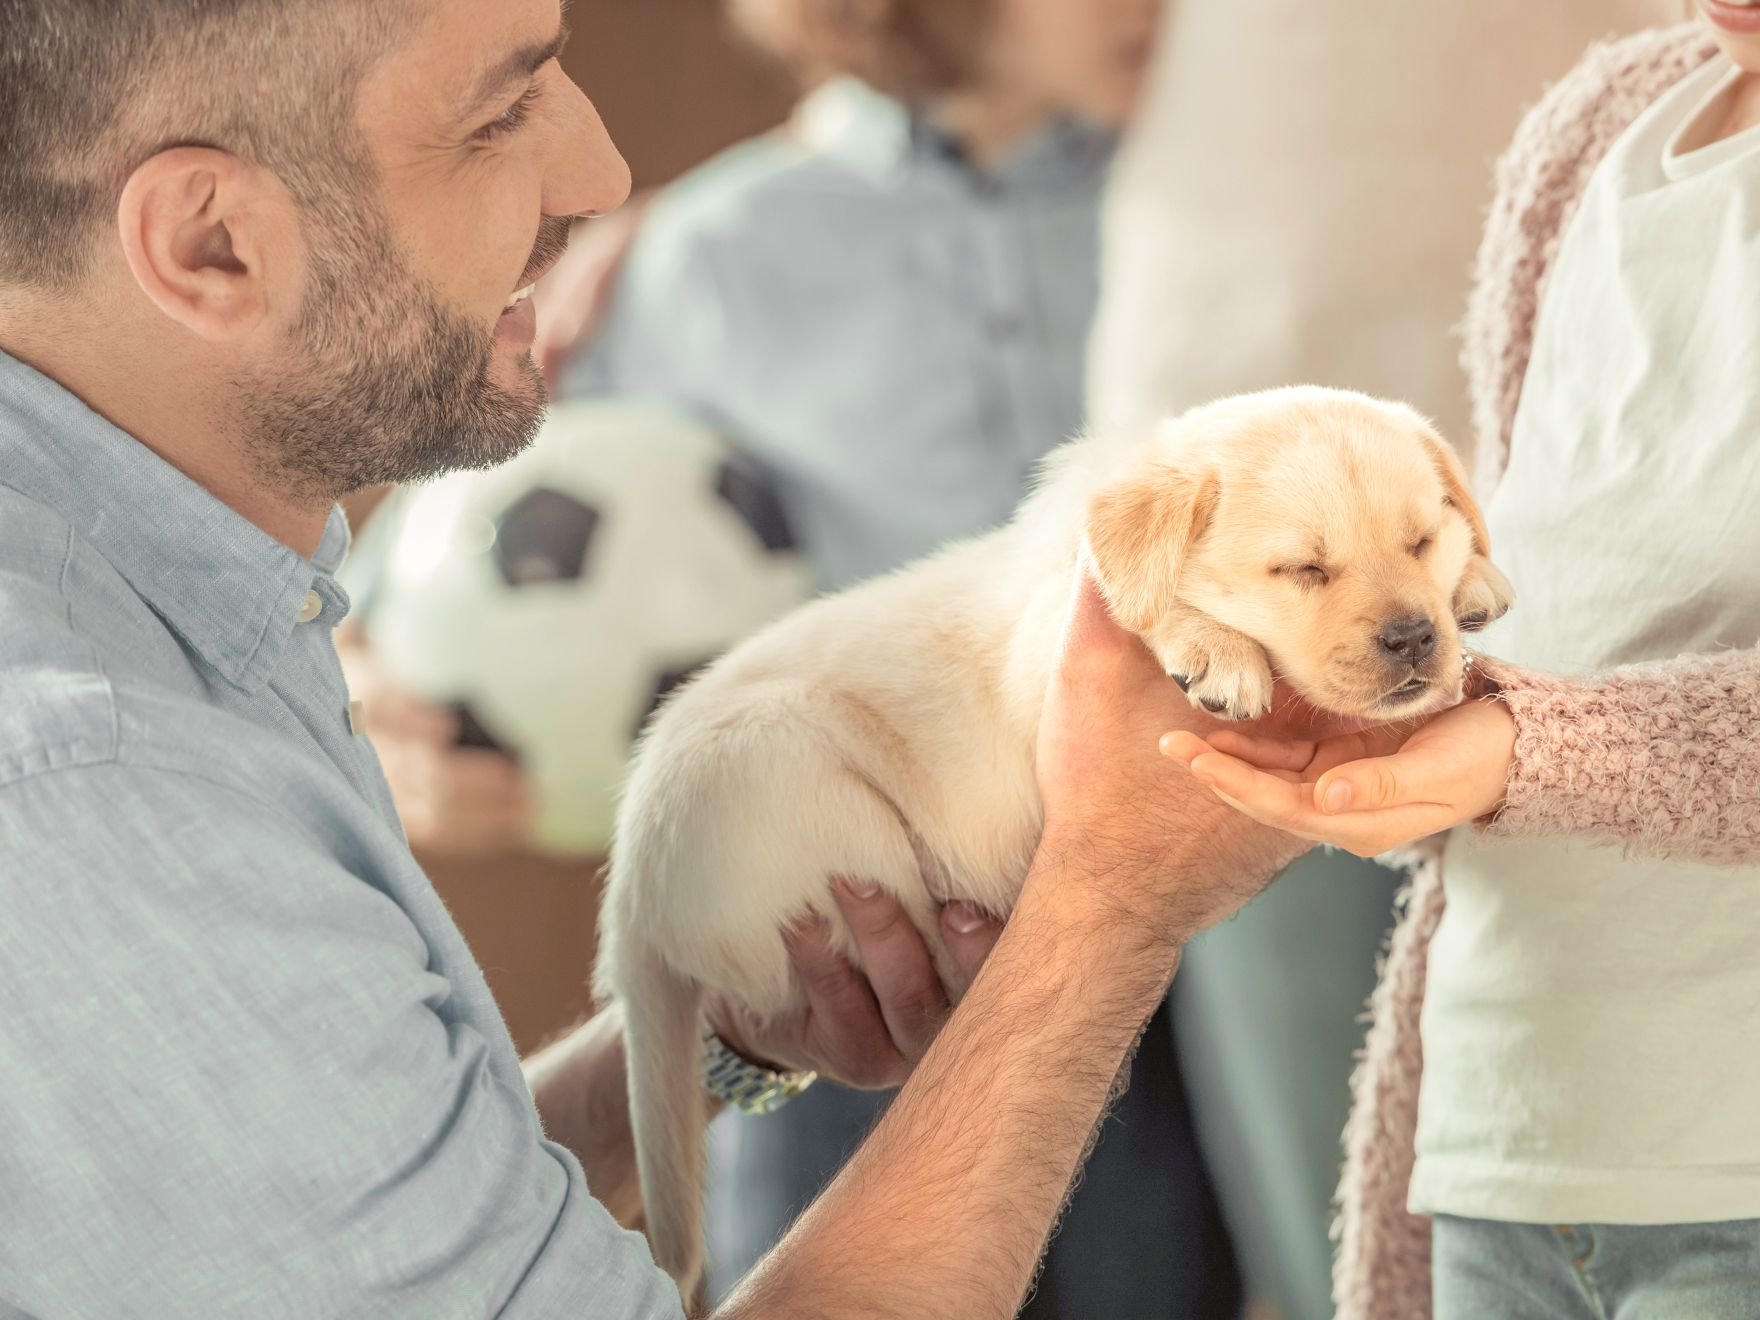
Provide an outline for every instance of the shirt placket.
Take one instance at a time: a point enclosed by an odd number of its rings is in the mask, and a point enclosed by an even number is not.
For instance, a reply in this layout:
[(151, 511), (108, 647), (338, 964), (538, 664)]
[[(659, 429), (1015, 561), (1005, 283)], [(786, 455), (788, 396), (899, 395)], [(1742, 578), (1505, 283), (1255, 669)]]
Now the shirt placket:
[(316, 578), (299, 611), (289, 659), (298, 666), (296, 681), (287, 686), (289, 708), (356, 793), (393, 827), (402, 830), (396, 807), (372, 744), (364, 733), (364, 710), (352, 700), (334, 643), (334, 631), (347, 612), (344, 596), (334, 582), (322, 576)]

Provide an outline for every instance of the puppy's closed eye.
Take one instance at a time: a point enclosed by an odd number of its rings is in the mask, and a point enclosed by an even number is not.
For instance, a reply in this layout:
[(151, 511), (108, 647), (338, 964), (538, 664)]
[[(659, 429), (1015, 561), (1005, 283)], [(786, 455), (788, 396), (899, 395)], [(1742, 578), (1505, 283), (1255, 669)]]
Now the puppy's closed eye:
[(1332, 574), (1324, 565), (1317, 563), (1275, 565), (1270, 571), (1272, 575), (1290, 580), (1301, 586), (1308, 587), (1326, 586), (1331, 582)]

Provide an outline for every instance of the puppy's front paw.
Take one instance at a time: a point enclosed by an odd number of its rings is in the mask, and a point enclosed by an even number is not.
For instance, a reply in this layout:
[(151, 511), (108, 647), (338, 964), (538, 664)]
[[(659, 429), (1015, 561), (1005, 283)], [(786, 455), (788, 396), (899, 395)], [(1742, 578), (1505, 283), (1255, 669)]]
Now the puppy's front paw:
[(1222, 718), (1241, 720), (1256, 718), (1271, 709), (1273, 676), (1265, 650), (1243, 634), (1209, 622), (1189, 629), (1162, 656), (1170, 675), (1197, 707)]
[(1458, 627), (1464, 632), (1476, 632), (1507, 613), (1514, 600), (1514, 589), (1505, 575), (1487, 557), (1475, 555), (1468, 563), (1454, 598), (1454, 611)]

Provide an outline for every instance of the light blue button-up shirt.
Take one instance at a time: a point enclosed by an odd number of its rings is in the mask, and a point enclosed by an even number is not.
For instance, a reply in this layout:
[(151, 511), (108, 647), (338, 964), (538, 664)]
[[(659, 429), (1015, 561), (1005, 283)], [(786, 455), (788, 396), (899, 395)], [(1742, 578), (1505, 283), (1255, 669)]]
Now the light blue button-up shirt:
[(349, 606), (332, 577), (348, 540), (338, 511), (311, 562), (276, 542), (44, 376), (0, 353), (0, 1317), (166, 1320), (170, 1317), (596, 1317), (643, 1320), (679, 1316), (677, 1296), (638, 1236), (621, 1231), (589, 1195), (577, 1160), (544, 1138), (510, 1038), (471, 954), (407, 847), (371, 745), (354, 734), (331, 634)]
[(893, 100), (847, 79), (816, 91), (791, 128), (733, 148), (660, 194), (644, 224), (616, 287), (606, 323), (564, 373), (563, 394), (614, 393), (658, 398), (699, 416), (759, 459), (774, 476), (799, 540), (826, 586), (844, 585), (1006, 520), (1021, 498), (1036, 460), (1082, 426), (1082, 357), (1098, 289), (1098, 199), (1114, 140), (1107, 133), (1066, 120), (1039, 134), (989, 171), (972, 169), (948, 140)]

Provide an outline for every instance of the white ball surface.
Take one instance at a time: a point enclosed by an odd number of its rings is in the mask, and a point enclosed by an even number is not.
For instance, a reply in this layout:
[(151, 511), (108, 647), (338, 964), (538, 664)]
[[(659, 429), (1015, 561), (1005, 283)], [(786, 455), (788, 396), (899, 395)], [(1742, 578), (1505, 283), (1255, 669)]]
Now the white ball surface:
[(810, 570), (789, 544), (774, 498), (723, 440), (695, 422), (646, 403), (590, 401), (558, 406), (531, 448), (499, 469), (452, 475), (410, 493), (393, 515), (383, 575), (367, 624), (374, 650), (395, 681), (432, 701), (462, 705), (500, 744), (518, 756), (539, 797), (538, 845), (573, 855), (602, 855), (609, 843), (617, 794), (639, 729), (666, 688), (746, 635), (809, 598)]

